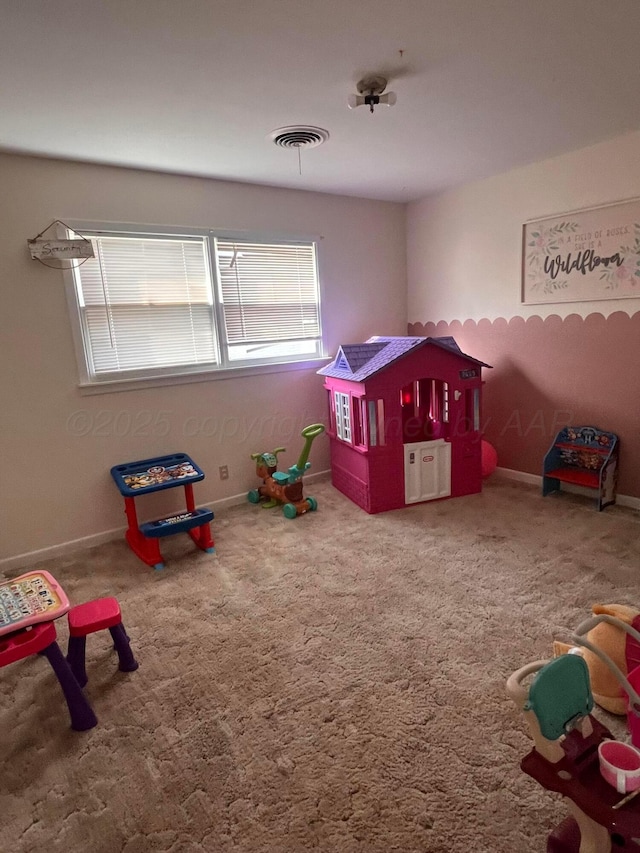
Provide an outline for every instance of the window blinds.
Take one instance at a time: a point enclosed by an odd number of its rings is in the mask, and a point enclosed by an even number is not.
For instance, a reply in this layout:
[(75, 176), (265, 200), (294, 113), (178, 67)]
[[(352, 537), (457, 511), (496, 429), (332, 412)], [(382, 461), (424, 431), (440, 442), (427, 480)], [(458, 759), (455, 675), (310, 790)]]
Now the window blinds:
[(218, 240), (216, 242), (216, 253), (227, 342), (231, 345), (307, 340), (320, 338), (320, 327), (315, 246), (311, 244), (282, 243), (273, 244)]
[(205, 238), (112, 236), (88, 234), (94, 245), (95, 258), (88, 260), (75, 270), (77, 291), (84, 322), (84, 331), (89, 340), (90, 371), (95, 375), (141, 369), (210, 364), (214, 365), (218, 362), (210, 278)]

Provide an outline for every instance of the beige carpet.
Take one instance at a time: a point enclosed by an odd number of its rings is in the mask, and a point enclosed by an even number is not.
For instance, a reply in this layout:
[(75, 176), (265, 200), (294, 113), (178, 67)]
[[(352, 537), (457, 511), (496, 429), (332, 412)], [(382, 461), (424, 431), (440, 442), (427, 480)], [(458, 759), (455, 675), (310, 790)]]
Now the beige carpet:
[[(588, 500), (570, 495), (541, 498), (536, 488), (491, 479), (482, 494), (369, 517), (325, 482), (308, 484), (320, 510), (293, 521), (249, 504), (221, 511), (215, 521), (216, 555), (198, 553), (184, 535), (163, 542), (168, 568), (158, 573), (141, 565), (122, 541), (41, 565), (58, 577), (74, 602), (105, 595), (117, 595), (140, 667), (134, 674), (119, 673), (107, 632), (88, 638), (88, 691), (100, 725), (87, 733), (72, 733), (58, 686), (46, 661), (36, 657), (1, 670), (0, 747), (2, 753), (0, 850), (15, 853), (300, 853), (425, 853), (543, 853), (548, 830), (566, 814), (560, 800), (520, 772), (518, 763), (531, 746), (522, 719), (504, 695), (504, 679), (521, 664), (550, 654), (552, 635), (585, 619), (594, 600), (640, 604), (640, 516), (616, 506), (597, 514)], [(66, 647), (66, 625), (59, 620), (59, 637)]]

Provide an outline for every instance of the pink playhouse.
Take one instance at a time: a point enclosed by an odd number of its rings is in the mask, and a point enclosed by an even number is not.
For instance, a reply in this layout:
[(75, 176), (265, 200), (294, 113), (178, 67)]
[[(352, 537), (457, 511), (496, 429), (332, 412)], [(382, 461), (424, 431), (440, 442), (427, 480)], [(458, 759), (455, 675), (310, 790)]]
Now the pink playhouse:
[(491, 366), (462, 352), (453, 337), (374, 337), (361, 344), (341, 346), (333, 362), (317, 372), (325, 377), (330, 416), (329, 429), (333, 485), (368, 513), (377, 513), (425, 501), (480, 492), (482, 487), (481, 443), (481, 420), (482, 368)]

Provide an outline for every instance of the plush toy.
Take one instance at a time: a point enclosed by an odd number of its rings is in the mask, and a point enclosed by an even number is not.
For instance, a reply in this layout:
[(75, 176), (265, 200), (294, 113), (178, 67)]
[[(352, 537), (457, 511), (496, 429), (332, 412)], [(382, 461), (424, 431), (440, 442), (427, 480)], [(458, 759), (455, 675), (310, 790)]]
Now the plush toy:
[[(588, 668), (594, 701), (604, 709), (613, 714), (624, 715), (626, 711), (626, 696), (618, 680), (608, 666), (595, 654), (589, 649), (578, 646), (574, 647), (558, 641), (553, 642), (554, 657), (570, 652), (582, 655)], [(587, 640), (607, 654), (625, 676), (632, 669), (639, 664), (638, 645), (624, 630), (606, 622), (601, 622), (585, 635)], [(606, 614), (614, 617), (640, 631), (640, 610), (625, 605), (613, 604), (595, 604), (592, 609), (594, 615)]]

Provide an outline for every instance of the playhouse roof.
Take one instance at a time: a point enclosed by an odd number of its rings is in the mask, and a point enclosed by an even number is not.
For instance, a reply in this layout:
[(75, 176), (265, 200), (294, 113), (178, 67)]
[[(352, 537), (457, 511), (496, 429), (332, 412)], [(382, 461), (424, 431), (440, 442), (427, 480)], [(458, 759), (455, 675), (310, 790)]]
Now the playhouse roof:
[(353, 381), (361, 382), (380, 372), (392, 363), (423, 346), (432, 345), (448, 351), (475, 364), (486, 367), (491, 366), (462, 352), (452, 336), (433, 337), (391, 337), (375, 336), (360, 344), (342, 345), (332, 363), (316, 372), (321, 375)]

